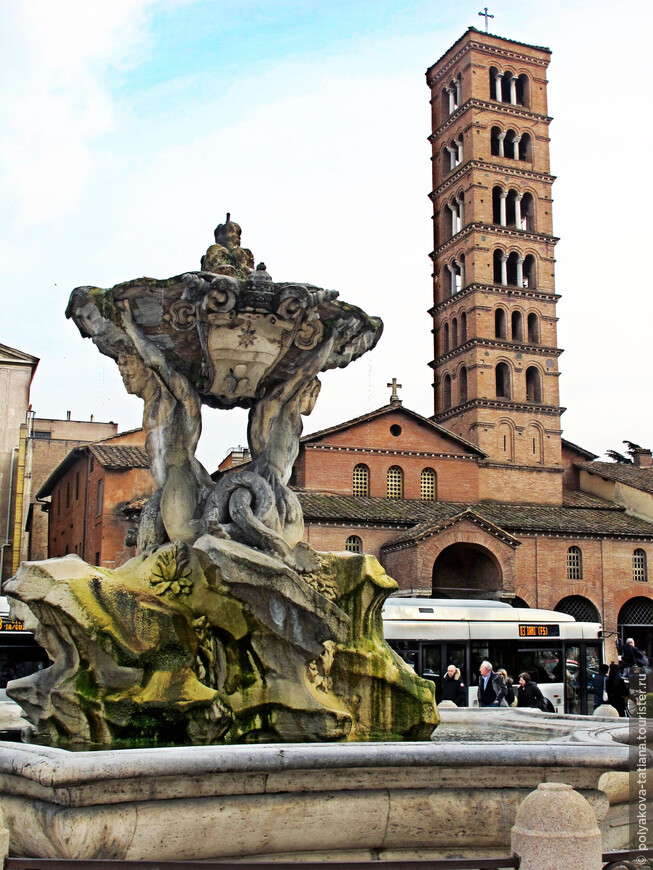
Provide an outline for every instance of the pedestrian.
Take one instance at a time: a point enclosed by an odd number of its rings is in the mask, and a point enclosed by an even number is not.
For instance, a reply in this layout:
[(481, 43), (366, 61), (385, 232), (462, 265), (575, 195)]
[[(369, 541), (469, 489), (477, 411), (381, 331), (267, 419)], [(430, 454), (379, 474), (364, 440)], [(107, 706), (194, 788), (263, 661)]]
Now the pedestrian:
[(513, 680), (507, 673), (506, 669), (500, 668), (496, 672), (501, 676), (502, 676), (506, 685), (506, 701), (509, 706), (514, 706), (516, 698), (514, 690)]
[(519, 687), (517, 691), (517, 707), (524, 707), (537, 708), (541, 710), (545, 709), (546, 703), (543, 695), (537, 683), (533, 681), (528, 673), (524, 672), (519, 675)]
[(486, 707), (498, 706), (507, 707), (506, 697), (506, 685), (502, 677), (492, 669), (492, 664), (486, 660), (481, 663), (479, 670), (480, 674), (477, 696), (479, 706)]
[(593, 678), (594, 702), (594, 709), (607, 702), (607, 695), (606, 684), (609, 667), (606, 663), (599, 666), (599, 673)]
[(453, 701), (459, 707), (466, 706), (466, 689), (464, 681), (462, 681), (460, 670), (453, 664), (449, 664), (443, 680), (441, 697), (441, 701)]
[(628, 676), (632, 667), (646, 667), (648, 664), (648, 660), (644, 653), (636, 647), (633, 638), (628, 638), (625, 643), (623, 648), (622, 663), (624, 676)]
[(621, 675), (618, 666), (615, 662), (611, 662), (609, 668), (606, 684), (606, 688), (608, 695), (608, 703), (616, 709), (621, 717), (626, 716), (626, 703), (629, 693), (628, 685)]

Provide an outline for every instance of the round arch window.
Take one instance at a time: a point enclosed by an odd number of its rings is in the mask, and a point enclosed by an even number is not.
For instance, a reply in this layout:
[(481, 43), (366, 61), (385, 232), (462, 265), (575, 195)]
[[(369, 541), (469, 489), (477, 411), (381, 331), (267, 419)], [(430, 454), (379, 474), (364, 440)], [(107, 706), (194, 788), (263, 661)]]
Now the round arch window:
[(554, 608), (556, 611), (570, 615), (580, 622), (600, 622), (600, 616), (597, 608), (590, 600), (582, 596), (567, 596), (560, 601)]

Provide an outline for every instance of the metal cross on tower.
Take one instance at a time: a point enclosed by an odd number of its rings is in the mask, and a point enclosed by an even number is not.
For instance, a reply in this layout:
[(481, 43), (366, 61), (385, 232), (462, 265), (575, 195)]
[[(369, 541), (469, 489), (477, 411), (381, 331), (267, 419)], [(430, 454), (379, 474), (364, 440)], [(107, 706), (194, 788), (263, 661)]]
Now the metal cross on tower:
[(390, 398), (390, 402), (397, 402), (401, 401), (399, 398), (397, 391), (398, 389), (402, 388), (402, 385), (397, 383), (397, 379), (393, 378), (391, 382), (386, 385), (393, 390)]
[(485, 26), (486, 32), (489, 32), (488, 18), (492, 18), (492, 19), (496, 16), (488, 13), (488, 7), (484, 7), (484, 12), (478, 12), (478, 15), (485, 18)]

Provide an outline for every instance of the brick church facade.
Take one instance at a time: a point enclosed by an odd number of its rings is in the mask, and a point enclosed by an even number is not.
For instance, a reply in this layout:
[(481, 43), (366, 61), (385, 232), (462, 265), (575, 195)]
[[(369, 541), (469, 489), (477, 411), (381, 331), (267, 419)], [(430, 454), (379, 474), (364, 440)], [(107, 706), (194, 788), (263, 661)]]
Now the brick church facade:
[(305, 538), (318, 550), (350, 550), (375, 554), (405, 594), (502, 599), (523, 606), (556, 609), (603, 622), (606, 631), (632, 636), (653, 655), (653, 597), (649, 591), (648, 564), (653, 554), (653, 476), (650, 451), (640, 450), (626, 472), (628, 486), (613, 475), (615, 464), (594, 462), (598, 457), (562, 438), (560, 407), (553, 228), (546, 83), (550, 51), (469, 29), (426, 73), (431, 96), (434, 230), (432, 331), (434, 340), (434, 415), (430, 420), (402, 406), (394, 385), (388, 406), (303, 438), (291, 481), (299, 494), (306, 520)]

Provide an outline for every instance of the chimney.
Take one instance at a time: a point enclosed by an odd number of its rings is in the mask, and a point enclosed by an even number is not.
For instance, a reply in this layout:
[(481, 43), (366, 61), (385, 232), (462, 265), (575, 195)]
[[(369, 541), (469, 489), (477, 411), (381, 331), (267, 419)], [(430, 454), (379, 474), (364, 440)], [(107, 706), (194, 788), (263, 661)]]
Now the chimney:
[(66, 417), (67, 421), (70, 421), (71, 419), (71, 412), (69, 409), (66, 413), (67, 416)]
[(92, 423), (94, 420), (94, 416), (92, 413), (90, 416), (90, 422)]
[(644, 468), (649, 468), (653, 467), (653, 455), (651, 450), (644, 448), (636, 448), (633, 452), (633, 461), (636, 466)]

